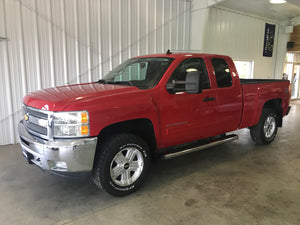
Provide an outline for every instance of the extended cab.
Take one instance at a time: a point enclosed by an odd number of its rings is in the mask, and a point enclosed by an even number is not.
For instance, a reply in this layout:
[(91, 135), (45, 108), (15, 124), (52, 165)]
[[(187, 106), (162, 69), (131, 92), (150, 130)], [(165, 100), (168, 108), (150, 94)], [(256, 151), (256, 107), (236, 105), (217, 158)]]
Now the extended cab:
[(71, 176), (87, 172), (91, 174), (96, 185), (112, 195), (121, 196), (131, 193), (141, 186), (146, 177), (152, 158), (160, 156), (166, 159), (188, 153), (236, 139), (237, 135), (225, 135), (228, 132), (243, 128), (249, 128), (252, 139), (258, 144), (269, 144), (274, 140), (278, 127), (282, 126), (283, 117), (288, 114), (291, 93), (289, 81), (277, 80), (240, 80), (232, 59), (228, 56), (207, 54), (190, 54), (186, 53), (174, 54), (169, 52), (165, 54), (142, 56), (127, 60), (98, 81), (93, 83), (64, 86), (46, 89), (27, 94), (23, 101), (24, 119), (20, 121), (18, 129), (23, 153), (28, 162), (35, 164), (44, 170), (60, 175)]

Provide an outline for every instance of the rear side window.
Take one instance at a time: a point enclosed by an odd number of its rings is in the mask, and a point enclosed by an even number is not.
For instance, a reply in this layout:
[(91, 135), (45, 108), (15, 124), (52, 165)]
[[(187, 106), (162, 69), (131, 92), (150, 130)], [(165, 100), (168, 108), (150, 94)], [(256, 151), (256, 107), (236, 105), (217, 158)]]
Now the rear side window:
[(224, 59), (218, 58), (213, 58), (212, 61), (212, 63), (214, 70), (217, 82), (218, 87), (221, 88), (228, 87), (232, 86), (232, 79), (230, 71), (227, 63)]

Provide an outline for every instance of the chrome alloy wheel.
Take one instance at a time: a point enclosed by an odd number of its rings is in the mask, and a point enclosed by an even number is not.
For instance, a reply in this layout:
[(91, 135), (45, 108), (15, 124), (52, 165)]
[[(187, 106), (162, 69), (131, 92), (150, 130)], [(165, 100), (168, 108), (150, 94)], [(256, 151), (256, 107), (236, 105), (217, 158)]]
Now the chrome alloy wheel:
[(269, 139), (270, 138), (273, 136), (276, 129), (276, 120), (274, 116), (270, 115), (269, 115), (265, 121), (263, 129), (265, 137)]
[(142, 153), (136, 148), (134, 147), (126, 147), (120, 151), (116, 154), (111, 162), (110, 169), (110, 174), (112, 181), (116, 184), (120, 186), (128, 186), (132, 184), (139, 178), (142, 173), (144, 165), (144, 161)]

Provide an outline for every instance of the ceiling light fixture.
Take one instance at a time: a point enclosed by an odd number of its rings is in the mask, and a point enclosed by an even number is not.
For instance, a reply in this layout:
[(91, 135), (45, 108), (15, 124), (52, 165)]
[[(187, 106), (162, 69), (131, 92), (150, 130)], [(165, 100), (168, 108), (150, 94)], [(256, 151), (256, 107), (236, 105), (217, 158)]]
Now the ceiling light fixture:
[(286, 3), (286, 0), (270, 0), (270, 3), (275, 4), (279, 4)]

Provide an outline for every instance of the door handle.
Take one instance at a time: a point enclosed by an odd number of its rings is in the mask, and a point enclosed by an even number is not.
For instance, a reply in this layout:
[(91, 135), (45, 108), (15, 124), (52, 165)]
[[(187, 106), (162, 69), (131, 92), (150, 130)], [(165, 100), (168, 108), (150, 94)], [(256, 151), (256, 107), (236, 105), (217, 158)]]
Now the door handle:
[(204, 102), (213, 101), (216, 99), (213, 97), (207, 97), (203, 99)]

